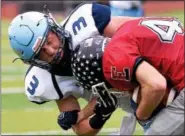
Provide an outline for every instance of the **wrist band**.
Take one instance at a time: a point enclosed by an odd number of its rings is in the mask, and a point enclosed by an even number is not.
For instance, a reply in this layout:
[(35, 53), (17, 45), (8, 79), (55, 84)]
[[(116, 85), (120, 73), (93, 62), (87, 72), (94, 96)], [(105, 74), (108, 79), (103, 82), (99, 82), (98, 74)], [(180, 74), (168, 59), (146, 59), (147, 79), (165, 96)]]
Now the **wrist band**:
[(111, 115), (105, 118), (104, 118), (100, 115), (99, 114), (95, 114), (92, 118), (90, 118), (89, 122), (90, 126), (94, 129), (100, 129), (110, 117)]

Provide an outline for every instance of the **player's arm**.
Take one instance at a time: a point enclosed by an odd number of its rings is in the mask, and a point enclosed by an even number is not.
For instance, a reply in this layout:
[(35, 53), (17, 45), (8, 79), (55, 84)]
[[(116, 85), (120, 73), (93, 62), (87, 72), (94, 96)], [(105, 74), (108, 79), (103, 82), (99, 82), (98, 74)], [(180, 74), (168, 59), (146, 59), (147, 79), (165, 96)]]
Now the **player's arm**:
[(109, 22), (105, 28), (103, 34), (105, 37), (110, 37), (111, 38), (118, 29), (120, 26), (129, 21), (135, 19), (139, 19), (137, 17), (133, 17), (119, 16), (112, 16)]
[(96, 103), (96, 98), (92, 98), (94, 99), (91, 99), (91, 101), (89, 101), (87, 105), (78, 113), (78, 119), (77, 124), (73, 125), (72, 127), (75, 133), (79, 135), (95, 135), (99, 132), (101, 128), (100, 129), (96, 129), (92, 128), (92, 126), (90, 124), (90, 120), (91, 120), (90, 116), (94, 114), (94, 110)]
[[(87, 118), (93, 114), (94, 114), (94, 107), (92, 102), (89, 103), (89, 106), (86, 106), (84, 109), (80, 110), (80, 107), (78, 102), (77, 99), (82, 96), (83, 92), (82, 88), (76, 85), (76, 79), (75, 81), (72, 77), (68, 77), (56, 76), (52, 75), (47, 71), (37, 67), (33, 66), (34, 67), (31, 66), (28, 70), (26, 75), (25, 78), (25, 87), (27, 98), (32, 102), (39, 104), (43, 104), (43, 103), (55, 100), (58, 106), (60, 113), (60, 115), (65, 115), (64, 122), (63, 121), (64, 128), (68, 129), (72, 127), (72, 124), (75, 124), (80, 121)], [(82, 124), (81, 127), (83, 127)], [(77, 129), (74, 130), (77, 131)]]
[[(82, 120), (86, 119), (94, 114), (94, 110), (96, 103), (96, 97), (93, 97), (88, 103), (78, 114), (78, 118), (77, 123), (81, 122)], [(74, 128), (75, 130), (75, 125)]]
[(92, 9), (92, 13), (93, 17), (96, 27), (101, 35), (104, 35), (106, 37), (110, 37), (110, 39), (113, 35), (118, 29), (121, 25), (129, 21), (129, 20), (138, 19), (137, 17), (118, 16), (111, 16), (111, 12), (109, 7), (108, 6), (96, 3), (93, 3)]
[(94, 129), (90, 126), (89, 121), (90, 120), (89, 117), (90, 116), (94, 114), (94, 107), (96, 103), (96, 99), (92, 99), (81, 111), (80, 108), (80, 107), (78, 102), (76, 98), (72, 96), (70, 96), (66, 98), (65, 99), (56, 101), (57, 104), (60, 111), (60, 114), (58, 118), (58, 124), (65, 130), (67, 130), (71, 128), (71, 126), (73, 130), (76, 134), (81, 135), (85, 135), (89, 134), (94, 135), (98, 133), (100, 129)]
[(72, 111), (76, 110), (77, 112), (76, 111), (77, 115), (76, 113), (77, 119), (75, 121), (75, 125), (73, 127), (74, 128), (78, 127), (76, 125), (76, 124), (80, 122), (85, 119), (86, 119), (90, 116), (94, 114), (94, 107), (96, 103), (96, 98), (92, 98), (85, 107), (81, 110), (80, 111), (80, 107), (77, 99), (73, 96), (70, 96), (66, 98), (61, 100), (57, 100), (56, 102), (60, 112), (71, 111)]
[(165, 94), (166, 86), (166, 80), (155, 68), (145, 61), (144, 61), (137, 67), (136, 72), (136, 78), (139, 83), (140, 83), (141, 89), (141, 100), (136, 111), (136, 115), (138, 119), (143, 120), (144, 120), (148, 119), (154, 110), (159, 104), (163, 98)]
[[(65, 104), (63, 103), (64, 101), (62, 103), (58, 102), (59, 109), (62, 110), (60, 116), (59, 114), (58, 122), (63, 129), (72, 127), (70, 125), (71, 123), (73, 128), (74, 132), (79, 135), (95, 135), (98, 133), (105, 123), (110, 117), (115, 110), (117, 106), (117, 98), (112, 94), (109, 95), (108, 92), (103, 90), (104, 91), (100, 91), (98, 100), (92, 99), (85, 108), (81, 110), (78, 114), (74, 114), (73, 111), (79, 110), (78, 107), (77, 100), (76, 102), (70, 98), (66, 101), (65, 100)], [(64, 105), (68, 105), (68, 107), (70, 103), (70, 108), (69, 108), (63, 109), (65, 108), (61, 106)], [(88, 116), (92, 115), (93, 112), (94, 114), (93, 116), (88, 118)], [(66, 109), (70, 111), (66, 112), (65, 111), (67, 110)], [(76, 121), (77, 119), (78, 121), (78, 122)]]
[[(111, 108), (111, 105), (105, 107), (97, 102), (96, 98), (92, 99), (85, 107), (84, 109), (80, 110), (80, 108), (78, 102), (74, 97), (71, 96), (69, 97), (62, 100), (58, 100), (57, 103), (59, 109), (61, 113), (60, 114), (58, 118), (58, 122), (61, 127), (65, 130), (66, 130), (72, 127), (73, 130), (76, 134), (81, 135), (96, 135), (101, 129), (106, 121), (107, 120), (108, 120), (115, 108), (113, 104)], [(106, 99), (108, 99), (109, 103), (111, 103), (110, 101), (114, 100), (117, 98), (112, 99), (114, 98), (109, 99), (109, 97), (106, 97)], [(92, 115), (93, 113), (94, 115), (92, 117), (88, 117)], [(109, 116), (104, 117), (105, 114)], [(95, 114), (94, 114), (94, 110), (95, 110)]]
[[(26, 94), (28, 98), (30, 101), (38, 104), (42, 104), (46, 102), (55, 100), (57, 104), (60, 111), (60, 116), (59, 114), (58, 120), (59, 126), (60, 124), (62, 128), (68, 130), (66, 129), (74, 128), (74, 132), (78, 134), (92, 134), (92, 135), (96, 134), (99, 130), (100, 129), (94, 129), (92, 125), (92, 128), (89, 121), (92, 120), (87, 118), (93, 114), (94, 114), (94, 110), (95, 100), (92, 99), (92, 100), (84, 109), (80, 110), (80, 108), (79, 104), (77, 100), (78, 98), (83, 96), (83, 92), (84, 90), (76, 84), (77, 82), (72, 78), (74, 77), (56, 76), (52, 75), (47, 71), (37, 67), (33, 66), (34, 67), (31, 66), (27, 72), (26, 76), (25, 77), (25, 86)], [(81, 128), (86, 128), (86, 130), (85, 130)], [(94, 124), (96, 125), (96, 121)]]

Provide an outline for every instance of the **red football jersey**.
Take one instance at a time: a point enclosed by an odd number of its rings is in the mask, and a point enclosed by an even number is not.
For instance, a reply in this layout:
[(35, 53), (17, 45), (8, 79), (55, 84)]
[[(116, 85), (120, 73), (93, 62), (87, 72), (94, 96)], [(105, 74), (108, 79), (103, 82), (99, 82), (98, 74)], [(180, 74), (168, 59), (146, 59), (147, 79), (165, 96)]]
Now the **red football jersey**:
[(143, 59), (155, 67), (167, 80), (170, 84), (178, 90), (184, 89), (184, 31), (181, 23), (175, 18), (140, 18), (142, 19), (133, 20), (128, 22), (124, 24), (120, 27), (106, 47), (104, 52), (103, 59), (103, 69), (104, 75), (107, 81), (115, 88), (122, 90), (131, 90), (135, 88), (138, 84), (134, 79), (136, 69), (139, 64)]

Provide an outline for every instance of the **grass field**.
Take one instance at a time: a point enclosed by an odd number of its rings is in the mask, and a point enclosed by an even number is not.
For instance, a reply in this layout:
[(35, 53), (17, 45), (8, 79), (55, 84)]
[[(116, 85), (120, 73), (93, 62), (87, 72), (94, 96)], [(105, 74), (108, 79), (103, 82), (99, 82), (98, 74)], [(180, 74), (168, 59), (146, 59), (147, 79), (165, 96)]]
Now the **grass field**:
[[(1, 130), (2, 134), (65, 134), (63, 135), (70, 134), (75, 134), (70, 131), (66, 133), (66, 132), (62, 131), (57, 124), (56, 120), (58, 115), (58, 111), (54, 102), (50, 102), (42, 105), (37, 105), (29, 102), (24, 94), (25, 93), (15, 93), (18, 92), (23, 92), (24, 88), (23, 84), (24, 76), (27, 66), (21, 63), (23, 62), (17, 61), (12, 65), (12, 61), (16, 56), (10, 48), (7, 37), (7, 30), (9, 21), (3, 20), (1, 24), (1, 80), (2, 99), (1, 116)], [(122, 116), (127, 114), (118, 109), (111, 118), (106, 124), (101, 134), (109, 134), (107, 131), (118, 130), (121, 122)], [(173, 16), (178, 17), (184, 24), (184, 11), (179, 12), (169, 13), (163, 14), (163, 16)], [(135, 135), (143, 134), (143, 133), (140, 127), (138, 125)], [(82, 107), (87, 103), (83, 100), (80, 101)], [(14, 93), (8, 93), (12, 91)]]

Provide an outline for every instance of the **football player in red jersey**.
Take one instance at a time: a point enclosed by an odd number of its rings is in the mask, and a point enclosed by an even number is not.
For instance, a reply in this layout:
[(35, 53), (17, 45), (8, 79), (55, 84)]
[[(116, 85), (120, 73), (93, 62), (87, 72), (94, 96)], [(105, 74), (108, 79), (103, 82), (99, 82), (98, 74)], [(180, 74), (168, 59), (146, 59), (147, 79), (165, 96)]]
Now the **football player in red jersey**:
[[(84, 88), (95, 87), (104, 87), (99, 82), (105, 82), (107, 88), (115, 88), (122, 91), (133, 91), (139, 84), (141, 95), (141, 99), (138, 105), (132, 102), (135, 112), (136, 117), (140, 122), (152, 119), (151, 126), (146, 130), (145, 134), (148, 135), (163, 134), (167, 135), (184, 134), (184, 67), (184, 31), (180, 22), (175, 18), (142, 18), (135, 20), (129, 21), (121, 26), (108, 43), (106, 44), (107, 40), (99, 40), (96, 38), (87, 40), (78, 47), (76, 52), (73, 57), (73, 66), (72, 64), (73, 73), (76, 78)], [(171, 104), (167, 105), (164, 109), (157, 110), (161, 103), (165, 99), (166, 91), (172, 88), (175, 89), (178, 94)], [(79, 72), (78, 68), (82, 69)], [(101, 48), (103, 48), (101, 53)]]
[(150, 128), (146, 132), (146, 134), (167, 134), (165, 135), (174, 134), (184, 134), (184, 74), (184, 31), (181, 23), (175, 18), (143, 18), (127, 22), (120, 27), (106, 47), (104, 51), (103, 58), (103, 71), (105, 78), (111, 86), (120, 90), (133, 90), (139, 83), (141, 88), (140, 87), (141, 95), (141, 100), (136, 110), (136, 117), (140, 120), (145, 120), (149, 118), (154, 110), (159, 104), (164, 97), (167, 85), (173, 87), (179, 94), (176, 98), (171, 105), (167, 106), (154, 120)]

